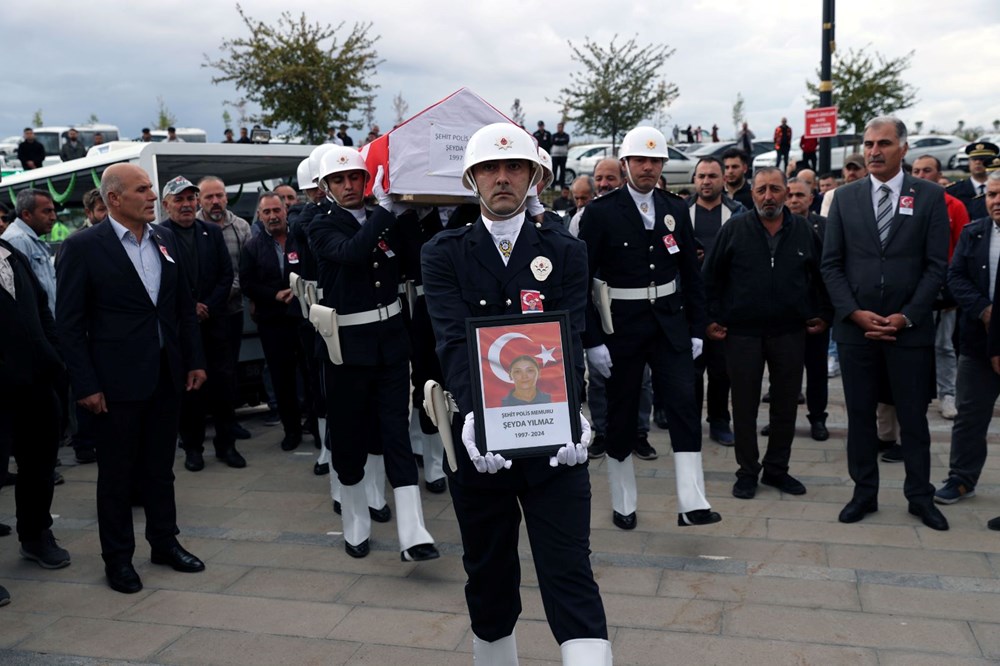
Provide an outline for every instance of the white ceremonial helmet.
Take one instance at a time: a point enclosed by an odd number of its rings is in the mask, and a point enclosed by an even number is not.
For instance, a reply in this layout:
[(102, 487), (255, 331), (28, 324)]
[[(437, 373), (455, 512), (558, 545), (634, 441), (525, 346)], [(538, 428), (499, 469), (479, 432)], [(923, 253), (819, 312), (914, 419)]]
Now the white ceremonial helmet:
[(297, 168), (296, 177), (300, 192), (310, 189), (315, 189), (318, 187), (314, 179), (310, 167), (309, 158), (307, 157), (301, 161)]
[(646, 157), (668, 159), (669, 157), (666, 139), (660, 131), (652, 127), (644, 126), (639, 126), (627, 132), (622, 141), (619, 152), (619, 157), (623, 159), (629, 157)]
[(322, 157), (328, 152), (338, 146), (335, 144), (324, 143), (317, 146), (310, 153), (309, 157), (310, 181), (316, 183), (320, 169)]
[(478, 190), (471, 172), (473, 167), (481, 163), (493, 160), (511, 160), (522, 159), (530, 162), (534, 171), (529, 184), (529, 191), (538, 183), (542, 176), (542, 171), (535, 141), (526, 131), (509, 122), (500, 122), (484, 126), (474, 133), (466, 145), (463, 164), (463, 185), (478, 196)]
[(541, 179), (543, 184), (542, 189), (546, 189), (551, 185), (554, 180), (554, 175), (551, 156), (544, 148), (538, 147), (538, 155), (543, 174)]
[(332, 174), (358, 170), (363, 171), (365, 175), (365, 186), (370, 177), (367, 166), (361, 155), (355, 148), (340, 146), (333, 144), (323, 144), (332, 146), (322, 157), (317, 175), (320, 189), (329, 194), (326, 178)]

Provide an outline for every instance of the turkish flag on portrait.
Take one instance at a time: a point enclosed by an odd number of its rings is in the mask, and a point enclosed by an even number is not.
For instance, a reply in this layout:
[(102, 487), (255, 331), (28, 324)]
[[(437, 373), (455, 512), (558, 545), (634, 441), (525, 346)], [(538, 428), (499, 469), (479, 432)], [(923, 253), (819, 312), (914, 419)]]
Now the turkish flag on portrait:
[(562, 342), (559, 322), (540, 322), (507, 326), (487, 327), (476, 329), (483, 389), (484, 407), (502, 407), (502, 402), (514, 386), (509, 374), (510, 366), (514, 359), (523, 356), (531, 357), (539, 366), (538, 391), (551, 395), (551, 402), (564, 402), (568, 401)]

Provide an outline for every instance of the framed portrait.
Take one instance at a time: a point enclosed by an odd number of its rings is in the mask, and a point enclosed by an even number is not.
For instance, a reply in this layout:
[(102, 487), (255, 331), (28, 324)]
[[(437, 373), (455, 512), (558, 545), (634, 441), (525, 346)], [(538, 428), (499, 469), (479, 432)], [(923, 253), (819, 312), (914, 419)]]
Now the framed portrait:
[(569, 315), (566, 310), (468, 319), (467, 324), (473, 391), (477, 447), (483, 455), (490, 452), (510, 458), (552, 455), (563, 445), (580, 441), (581, 433), (579, 396), (576, 389), (569, 332)]

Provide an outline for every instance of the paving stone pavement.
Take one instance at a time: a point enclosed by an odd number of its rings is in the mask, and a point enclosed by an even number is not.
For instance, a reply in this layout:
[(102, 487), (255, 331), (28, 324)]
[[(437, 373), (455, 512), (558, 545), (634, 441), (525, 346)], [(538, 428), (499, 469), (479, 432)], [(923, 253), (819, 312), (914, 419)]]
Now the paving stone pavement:
[[(758, 664), (971, 665), (1000, 663), (1000, 534), (985, 529), (986, 520), (1000, 514), (1000, 425), (990, 429), (990, 457), (976, 498), (943, 509), (953, 529), (935, 533), (908, 514), (902, 492), (903, 466), (883, 464), (880, 510), (857, 525), (841, 525), (835, 518), (851, 495), (845, 456), (846, 420), (839, 380), (831, 380), (830, 441), (811, 441), (802, 406), (790, 471), (808, 486), (808, 495), (793, 498), (763, 485), (751, 502), (732, 498), (734, 452), (704, 438), (707, 495), (724, 520), (710, 527), (677, 527), (673, 467), (667, 432), (653, 427), (650, 440), (661, 454), (657, 461), (636, 461), (640, 499), (637, 530), (625, 533), (612, 526), (604, 460), (593, 462), (592, 544), (594, 568), (607, 611), (616, 664)], [(423, 493), (427, 526), (439, 543), (443, 558), (424, 564), (400, 563), (394, 523), (373, 525), (373, 554), (361, 561), (344, 554), (340, 520), (332, 511), (327, 478), (311, 474), (316, 452), (310, 441), (291, 454), (279, 450), (280, 428), (268, 428), (252, 413), (242, 420), (255, 437), (238, 445), (249, 461), (246, 470), (229, 469), (208, 455), (204, 472), (188, 473), (178, 455), (176, 491), (182, 543), (208, 563), (205, 573), (181, 574), (149, 563), (141, 509), (135, 512), (137, 539), (136, 565), (146, 587), (137, 595), (123, 595), (106, 588), (99, 551), (95, 503), (96, 465), (73, 466), (71, 449), (60, 450), (66, 484), (55, 488), (54, 533), (73, 556), (71, 567), (50, 572), (19, 558), (16, 537), (0, 538), (0, 582), (10, 590), (14, 602), (0, 610), (0, 664), (323, 665), (393, 664), (446, 666), (471, 664), (471, 637), (464, 601), (460, 540), (449, 496)], [(516, 631), (521, 665), (558, 664), (560, 652), (546, 624), (526, 538), (522, 536), (523, 612)], [(946, 476), (950, 422), (940, 419), (935, 402), (930, 408), (934, 482)], [(13, 491), (0, 491), (0, 522), (13, 523)]]

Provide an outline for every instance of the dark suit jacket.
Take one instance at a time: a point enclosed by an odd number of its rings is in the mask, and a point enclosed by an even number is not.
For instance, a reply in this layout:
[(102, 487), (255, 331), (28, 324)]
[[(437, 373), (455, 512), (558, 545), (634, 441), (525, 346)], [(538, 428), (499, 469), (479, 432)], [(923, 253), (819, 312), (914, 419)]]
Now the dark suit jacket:
[[(634, 201), (627, 188), (623, 187), (588, 203), (581, 218), (579, 238), (587, 243), (590, 278), (599, 277), (615, 288), (636, 288), (667, 283), (680, 277), (680, 294), (659, 298), (652, 307), (648, 300), (615, 301), (612, 308), (615, 333), (610, 336), (603, 333), (596, 309), (590, 306), (583, 346), (590, 348), (602, 343), (629, 345), (629, 320), (635, 317), (652, 315), (676, 351), (691, 350), (691, 338), (702, 338), (707, 324), (706, 306), (703, 279), (696, 255), (696, 245), (686, 202), (678, 196), (654, 190), (654, 229), (647, 231)], [(679, 249), (676, 254), (670, 254), (662, 239), (669, 234), (673, 235)], [(674, 218), (674, 228), (671, 232), (664, 222), (667, 214)]]
[(53, 318), (47, 303), (46, 293), (38, 281), (26, 257), (7, 242), (0, 240), (0, 246), (12, 252), (8, 260), (13, 270), (16, 299), (0, 287), (0, 394), (10, 394), (20, 388), (34, 384), (48, 384), (64, 371), (63, 364), (56, 350), (56, 336)]
[(947, 192), (958, 199), (965, 205), (971, 221), (980, 218), (988, 216), (988, 212), (986, 208), (984, 195), (979, 195), (977, 184), (974, 184), (971, 177), (957, 182), (947, 188)]
[(297, 272), (302, 260), (296, 241), (290, 234), (286, 238), (284, 249), (284, 269), (279, 263), (272, 237), (265, 232), (250, 239), (245, 246), (240, 265), (240, 283), (243, 293), (254, 302), (257, 321), (264, 319), (279, 319), (283, 317), (302, 319), (300, 306), (296, 297), (287, 305), (276, 300), (276, 296), (279, 291), (289, 288), (289, 273)]
[[(232, 262), (220, 226), (195, 219), (194, 225), (195, 231), (194, 235), (196, 251), (198, 255), (198, 281), (192, 292), (192, 297), (196, 303), (202, 303), (208, 307), (211, 318), (222, 318), (226, 313), (226, 306), (234, 279)], [(178, 225), (169, 219), (159, 225), (174, 232)]]
[(948, 290), (959, 306), (961, 316), (959, 349), (961, 354), (977, 358), (985, 358), (987, 353), (987, 331), (979, 317), (985, 308), (992, 304), (989, 297), (990, 283), (989, 249), (991, 228), (993, 221), (989, 218), (982, 218), (969, 223), (963, 229), (948, 269)]
[(838, 188), (829, 213), (823, 250), (822, 275), (835, 310), (833, 339), (839, 343), (862, 344), (867, 342), (863, 330), (848, 318), (857, 309), (872, 311), (884, 316), (902, 312), (914, 326), (899, 332), (895, 344), (901, 346), (929, 346), (934, 344), (935, 328), (932, 305), (945, 279), (949, 238), (949, 225), (943, 190), (939, 185), (904, 174), (900, 196), (914, 196), (913, 215), (895, 215), (886, 247), (882, 249), (876, 225), (871, 193), (871, 179), (866, 178)]
[[(308, 227), (308, 239), (319, 266), (319, 285), (323, 292), (322, 304), (344, 315), (369, 311), (379, 307), (387, 307), (397, 300), (401, 261), (405, 253), (404, 243), (395, 228), (397, 223), (395, 216), (381, 207), (375, 207), (363, 226), (345, 209), (333, 205), (329, 214), (317, 216)], [(410, 347), (402, 316), (398, 315), (379, 322), (340, 328), (340, 343), (345, 365), (369, 366), (395, 363), (409, 358)]]
[(81, 398), (100, 392), (110, 401), (143, 401), (152, 395), (159, 381), (161, 352), (158, 330), (162, 332), (163, 344), (173, 385), (178, 394), (183, 390), (187, 372), (206, 368), (193, 300), (183, 276), (183, 259), (176, 239), (167, 228), (152, 226), (153, 239), (174, 261), (169, 261), (161, 252), (160, 261), (162, 271), (157, 303), (153, 303), (109, 221), (74, 234), (63, 243), (57, 271), (57, 300), (56, 327), (74, 394)]

